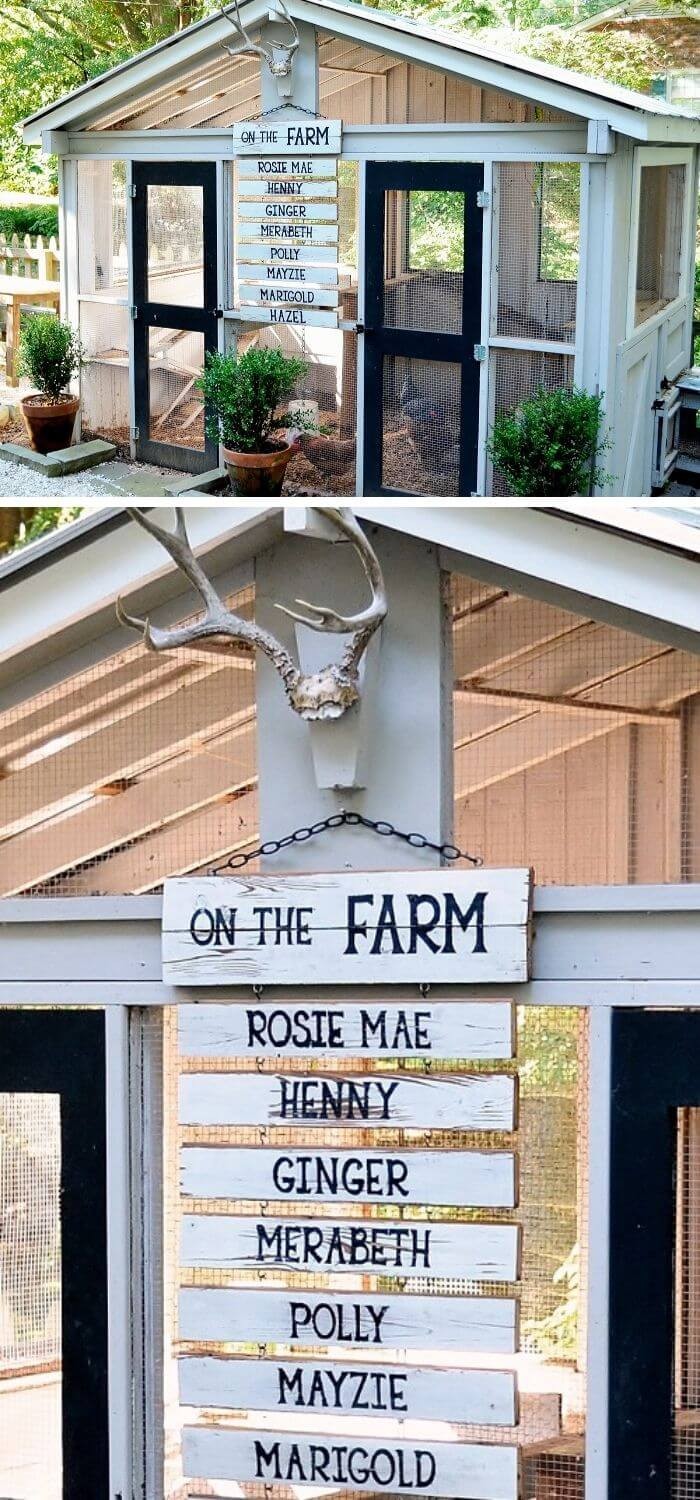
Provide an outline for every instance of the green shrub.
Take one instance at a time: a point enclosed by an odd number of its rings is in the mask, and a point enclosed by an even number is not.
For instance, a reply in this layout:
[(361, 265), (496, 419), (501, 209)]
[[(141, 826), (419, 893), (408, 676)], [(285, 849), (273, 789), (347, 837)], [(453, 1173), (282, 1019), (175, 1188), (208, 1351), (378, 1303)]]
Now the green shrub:
[(58, 235), (58, 206), (21, 204), (23, 205), (0, 205), (0, 230), (9, 240), (15, 232), (21, 240), (26, 234), (33, 236), (41, 235), (45, 239)]
[(50, 314), (28, 316), (22, 331), (20, 342), (20, 373), (26, 376), (41, 394), (56, 400), (66, 391), (73, 376), (77, 374), (82, 363), (82, 351), (78, 335), (70, 323), (62, 322)]
[(596, 462), (608, 444), (599, 440), (603, 398), (581, 390), (564, 388), (551, 391), (540, 388), (534, 395), (524, 400), (515, 408), (496, 417), (488, 446), (494, 466), (506, 480), (511, 494), (521, 497), (562, 497), (590, 493), (594, 485), (605, 479)]
[[(222, 441), (227, 448), (240, 452), (259, 453), (269, 448), (275, 431), (292, 425), (289, 414), (277, 415), (277, 408), (292, 396), (296, 383), (306, 370), (306, 364), (298, 358), (285, 356), (278, 349), (252, 348), (242, 354), (210, 352), (206, 357), (204, 370), (196, 385), (205, 400), (207, 433), (215, 441)], [(302, 413), (294, 413), (293, 425), (299, 429), (316, 430), (314, 424)]]

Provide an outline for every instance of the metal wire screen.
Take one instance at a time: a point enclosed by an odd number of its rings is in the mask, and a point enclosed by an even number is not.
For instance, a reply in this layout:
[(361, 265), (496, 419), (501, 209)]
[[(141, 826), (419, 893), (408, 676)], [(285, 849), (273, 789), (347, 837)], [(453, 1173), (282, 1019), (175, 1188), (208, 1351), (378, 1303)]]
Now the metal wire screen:
[(15, 1500), (61, 1500), (61, 1478), (60, 1103), (57, 1094), (0, 1094), (0, 1493)]
[(506, 163), (497, 168), (497, 237), (498, 294), (495, 332), (506, 337), (574, 343), (579, 250), (580, 167), (575, 163)]
[(700, 866), (700, 822), (697, 805), (700, 658), (643, 637), (513, 593), (506, 588), (454, 576), (452, 591), (455, 689), (455, 840), (493, 866), (533, 865), (538, 884), (610, 884), (697, 879)]
[[(245, 649), (226, 657), (188, 650), (158, 656), (136, 643), (0, 715), (0, 894), (82, 895), (157, 891), (166, 875), (204, 869), (218, 858), (257, 840), (257, 797), (254, 657)], [(247, 590), (228, 601), (242, 613), (252, 612), (252, 591)]]
[[(391, 1146), (449, 1149), (514, 1146), (520, 1157), (520, 1201), (517, 1210), (405, 1207), (399, 1212), (405, 1222), (520, 1222), (524, 1232), (520, 1283), (480, 1283), (459, 1278), (395, 1279), (279, 1271), (236, 1271), (224, 1266), (190, 1270), (180, 1262), (180, 1222), (182, 1214), (259, 1213), (261, 1204), (180, 1198), (179, 1147), (183, 1144), (300, 1146), (306, 1141), (302, 1128), (177, 1128), (178, 1079), (187, 1071), (221, 1070), (221, 1060), (177, 1057), (177, 1011), (166, 1010), (164, 1037), (164, 1220), (166, 1451), (165, 1500), (184, 1500), (209, 1491), (183, 1479), (180, 1441), (181, 1425), (197, 1420), (201, 1409), (177, 1406), (177, 1359), (189, 1346), (177, 1336), (177, 1294), (180, 1286), (264, 1285), (270, 1288), (355, 1289), (454, 1296), (488, 1294), (519, 1296), (521, 1307), (521, 1353), (495, 1359), (496, 1366), (515, 1368), (521, 1396), (517, 1428), (417, 1422), (398, 1428), (391, 1418), (344, 1418), (343, 1429), (368, 1435), (518, 1443), (523, 1457), (524, 1494), (535, 1500), (583, 1500), (583, 1435), (585, 1415), (585, 1269), (587, 1238), (587, 1015), (573, 1008), (535, 1008), (518, 1011), (518, 1062), (508, 1066), (518, 1074), (520, 1097), (519, 1128), (515, 1135), (494, 1132), (314, 1129), (314, 1146)], [(210, 1412), (206, 1419), (243, 1425), (309, 1429), (308, 1416)], [(207, 1345), (208, 1352), (261, 1356), (254, 1329), (242, 1327), (239, 1343)], [(352, 1217), (352, 1206), (305, 1204), (305, 1217)], [(431, 1361), (446, 1368), (470, 1363), (467, 1355), (438, 1353), (427, 1351)], [(284, 1072), (322, 1072), (321, 1061), (284, 1061)], [(337, 1418), (313, 1416), (313, 1429), (338, 1433)], [(298, 1202), (274, 1203), (275, 1216), (299, 1214)], [(362, 1217), (370, 1221), (387, 1215), (387, 1208), (366, 1207)], [(452, 1059), (450, 1072), (474, 1071), (475, 1063)], [(260, 1059), (257, 1071), (280, 1071), (279, 1061)], [(224, 1496), (241, 1490), (217, 1483), (211, 1492)], [(265, 1487), (245, 1484), (245, 1494), (262, 1497)], [(234, 1074), (246, 1064), (231, 1059), (224, 1070)], [(358, 1063), (341, 1065), (336, 1071), (358, 1071)], [(267, 1354), (283, 1353), (283, 1346), (267, 1346)], [(403, 1065), (424, 1073), (425, 1062)], [(478, 1071), (492, 1071), (497, 1065), (483, 1063)]]

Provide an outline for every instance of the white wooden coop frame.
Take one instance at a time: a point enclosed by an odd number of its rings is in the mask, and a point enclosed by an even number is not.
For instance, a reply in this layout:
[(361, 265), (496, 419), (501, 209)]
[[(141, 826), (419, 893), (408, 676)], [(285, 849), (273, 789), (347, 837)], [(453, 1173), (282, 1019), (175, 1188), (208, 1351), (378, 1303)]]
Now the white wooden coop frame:
[[(383, 706), (376, 720), (373, 771), (355, 805), (375, 810), (386, 801), (397, 821), (411, 827), (419, 807), (421, 826), (434, 837), (449, 835), (452, 802), (450, 736), (443, 705), (452, 666), (444, 646), (442, 570), (454, 569), (635, 632), (697, 656), (700, 652), (697, 594), (698, 550), (684, 528), (604, 503), (595, 517), (511, 508), (356, 507), (364, 523), (383, 529), (394, 634), (384, 644)], [(206, 991), (176, 989), (161, 980), (161, 896), (5, 899), (0, 904), (0, 1007), (97, 1007), (106, 1017), (110, 1468), (110, 1495), (162, 1494), (160, 1357), (162, 1240), (162, 1135), (153, 1041), (161, 1008), (211, 998)], [(590, 1058), (587, 1114), (588, 1204), (586, 1500), (606, 1500), (608, 1440), (609, 1111), (612, 1019), (619, 1009), (700, 1009), (698, 954), (700, 886), (687, 884), (536, 888), (531, 978), (513, 989), (513, 1000), (528, 1006), (575, 1006), (589, 1011)], [(50, 566), (57, 537), (39, 545), (35, 560), (46, 564), (40, 591), (15, 557), (3, 580), (9, 605), (0, 622), (0, 705), (13, 704), (80, 666), (99, 661), (115, 646), (114, 595), (118, 589), (167, 616), (184, 605), (179, 583), (148, 537), (113, 514), (85, 519), (57, 569)], [(318, 536), (316, 520), (303, 507), (286, 515), (289, 536), (275, 507), (242, 507), (235, 511), (203, 507), (190, 513), (192, 540), (239, 587), (262, 565), (269, 604), (281, 582), (292, 593), (308, 591), (307, 540)], [(259, 673), (261, 838), (326, 814), (340, 799), (317, 784), (307, 728), (294, 722), (272, 671)], [(283, 851), (274, 862), (279, 871), (405, 867), (404, 850), (341, 834), (333, 851), (313, 843)], [(414, 753), (395, 777), (401, 730), (397, 708), (409, 670), (424, 711), (416, 724)], [(491, 999), (488, 986), (451, 986), (451, 998)], [(407, 657), (405, 639), (418, 610), (420, 628)], [(431, 867), (429, 851), (411, 854), (411, 866)], [(341, 578), (348, 558), (333, 559), (331, 575)]]
[[(494, 413), (543, 384), (573, 384), (604, 395), (613, 444), (606, 458), (610, 494), (633, 495), (651, 493), (654, 434), (653, 404), (691, 364), (694, 234), (700, 124), (673, 105), (527, 59), (488, 51), (475, 41), (337, 0), (292, 0), (290, 8), (300, 35), (290, 94), (280, 95), (268, 68), (247, 56), (223, 62), (222, 44), (236, 45), (230, 22), (216, 14), (38, 112), (25, 123), (25, 139), (60, 155), (63, 314), (77, 322), (105, 316), (109, 303), (129, 370), (129, 429), (135, 433), (134, 330), (127, 318), (134, 301), (132, 254), (127, 252), (120, 287), (97, 294), (79, 273), (79, 250), (88, 255), (91, 226), (79, 203), (81, 162), (124, 163), (125, 243), (130, 244), (133, 163), (215, 162), (217, 175), (219, 347), (224, 348), (251, 325), (241, 323), (234, 300), (233, 231), (236, 196), (232, 123), (284, 105), (342, 118), (342, 161), (357, 164), (356, 304), (340, 328), (357, 336), (352, 400), (357, 431), (355, 490), (363, 494), (365, 295), (363, 248), (366, 163), (373, 162), (475, 162), (483, 165), (484, 230), (480, 297), (478, 455), (474, 494), (493, 492), (486, 444)], [(499, 292), (521, 256), (525, 227), (517, 212), (499, 229), (500, 172), (509, 163), (568, 163), (580, 166), (578, 269), (574, 315), (550, 336), (523, 321), (514, 332), (499, 321)], [(650, 167), (678, 168), (679, 204), (663, 198), (651, 254), (673, 260), (672, 284), (635, 313), (638, 228), (650, 193), (639, 194), (642, 173)], [(241, 9), (247, 30), (270, 40), (283, 35), (265, 0), (247, 0)], [(548, 289), (541, 281), (534, 293), (541, 303)]]

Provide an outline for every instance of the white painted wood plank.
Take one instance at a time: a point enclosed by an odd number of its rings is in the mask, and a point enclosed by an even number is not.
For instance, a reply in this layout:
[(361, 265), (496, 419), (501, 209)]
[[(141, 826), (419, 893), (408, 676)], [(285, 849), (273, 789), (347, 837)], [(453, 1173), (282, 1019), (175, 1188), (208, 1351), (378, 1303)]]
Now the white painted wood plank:
[(184, 1146), (181, 1152), (181, 1192), (192, 1197), (268, 1201), (320, 1202), (401, 1203), (486, 1207), (514, 1207), (516, 1202), (516, 1158), (509, 1152), (373, 1151), (319, 1151), (271, 1148)]
[(239, 282), (242, 298), (246, 289), (245, 283), (251, 280), (260, 282), (261, 277), (266, 285), (275, 284), (310, 285), (324, 286), (338, 288), (338, 265), (324, 267), (293, 264), (273, 264), (268, 261), (262, 264), (255, 263), (251, 264), (246, 263), (239, 267)]
[(257, 175), (255, 180), (241, 182), (239, 188), (239, 201), (244, 201), (252, 197), (267, 199), (274, 198), (295, 200), (304, 199), (336, 199), (338, 190), (336, 177), (328, 180), (297, 180), (290, 177), (280, 178), (267, 178)]
[(299, 306), (304, 308), (323, 307), (335, 308), (339, 303), (339, 293), (337, 288), (325, 289), (284, 281), (280, 284), (273, 280), (253, 284), (241, 283), (239, 287), (239, 300), (244, 305), (253, 302), (257, 305), (278, 305)]
[(262, 323), (281, 323), (299, 326), (303, 325), (321, 327), (338, 327), (338, 311), (322, 311), (303, 308), (265, 307), (258, 305), (239, 305), (234, 315), (241, 320)]
[(359, 881), (356, 874), (180, 879), (166, 881), (163, 914), (163, 976), (177, 983), (272, 983), (281, 984), (405, 982), (508, 983), (528, 978), (529, 942), (530, 871), (387, 871)]
[(344, 1054), (350, 1057), (401, 1057), (460, 1058), (472, 1060), (505, 1060), (514, 1055), (514, 1008), (508, 1001), (432, 1002), (427, 998), (422, 1002), (367, 1004), (350, 999), (346, 1002), (316, 1003), (314, 998), (297, 1005), (262, 1002), (254, 1004), (206, 1003), (179, 1007), (178, 1034), (180, 1056), (200, 1057), (302, 1057)]
[(234, 154), (243, 156), (264, 153), (275, 154), (338, 155), (341, 148), (342, 122), (338, 120), (316, 120), (284, 122), (267, 120), (263, 122), (242, 122), (233, 125), (232, 133)]
[(241, 186), (240, 191), (244, 193), (248, 190), (247, 183), (249, 179), (258, 180), (262, 178), (311, 178), (318, 179), (337, 178), (337, 161), (332, 157), (300, 157), (286, 156), (282, 157), (260, 156), (256, 158), (242, 159), (238, 166), (238, 175)]
[(238, 246), (237, 261), (238, 266), (253, 264), (323, 265), (332, 267), (333, 280), (337, 279), (338, 272), (337, 261), (337, 249), (330, 245), (326, 246), (317, 244), (310, 246), (285, 244), (279, 245), (267, 243), (259, 245), (245, 242)]
[(294, 1361), (258, 1360), (206, 1355), (181, 1358), (178, 1362), (180, 1400), (181, 1404), (239, 1410), (329, 1413), (340, 1415), (382, 1416), (410, 1420), (436, 1420), (466, 1424), (514, 1425), (517, 1419), (516, 1385), (514, 1371), (437, 1369), (395, 1364), (328, 1363), (302, 1359)]
[(514, 1446), (440, 1443), (422, 1444), (354, 1438), (333, 1440), (272, 1433), (188, 1426), (183, 1432), (183, 1464), (186, 1477), (228, 1479), (300, 1486), (329, 1484), (332, 1489), (413, 1494), (417, 1492), (459, 1500), (516, 1500), (518, 1488), (518, 1453)]
[(183, 1074), (179, 1081), (179, 1123), (189, 1125), (255, 1125), (298, 1124), (326, 1129), (331, 1126), (385, 1128), (390, 1125), (406, 1128), (513, 1131), (514, 1127), (516, 1082), (512, 1076), (498, 1074), (438, 1076), (374, 1075), (347, 1076), (319, 1075), (312, 1076), (204, 1072)]
[(306, 223), (317, 221), (333, 221), (337, 219), (337, 202), (320, 203), (301, 201), (288, 201), (276, 198), (261, 200), (242, 199), (238, 204), (238, 217), (242, 220), (279, 220)]
[(180, 1259), (182, 1266), (235, 1269), (275, 1268), (290, 1271), (378, 1273), (384, 1276), (425, 1276), (457, 1277), (480, 1281), (510, 1282), (519, 1279), (519, 1227), (512, 1224), (464, 1224), (393, 1221), (300, 1219), (212, 1214), (185, 1214), (181, 1222)]
[(251, 241), (267, 243), (298, 243), (306, 245), (338, 245), (338, 223), (317, 224), (285, 223), (273, 223), (261, 220), (257, 222), (241, 222), (238, 226), (240, 243), (244, 244)]
[(302, 1348), (350, 1346), (415, 1350), (513, 1354), (517, 1349), (518, 1303), (509, 1297), (453, 1297), (325, 1292), (316, 1294), (302, 1289), (278, 1291), (255, 1287), (184, 1287), (179, 1294), (179, 1338), (189, 1341), (245, 1342), (253, 1339), (260, 1344), (288, 1344)]

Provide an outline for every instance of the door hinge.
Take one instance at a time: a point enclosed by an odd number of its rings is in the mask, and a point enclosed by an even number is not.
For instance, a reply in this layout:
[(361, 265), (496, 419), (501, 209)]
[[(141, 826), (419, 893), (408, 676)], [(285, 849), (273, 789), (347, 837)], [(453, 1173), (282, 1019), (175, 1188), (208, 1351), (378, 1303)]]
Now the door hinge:
[(138, 441), (140, 438), (140, 430), (139, 426), (133, 426), (130, 430), (130, 437), (132, 441)]
[(487, 358), (487, 346), (484, 344), (474, 344), (474, 359), (478, 362), (485, 362)]
[(129, 308), (129, 316), (132, 321), (136, 320), (138, 316), (138, 307), (132, 304)]
[(476, 202), (478, 207), (485, 209), (490, 207), (490, 193), (486, 190), (482, 189), (477, 191), (476, 198)]
[(137, 198), (137, 189), (136, 184), (132, 182), (129, 185), (129, 197), (133, 199)]

